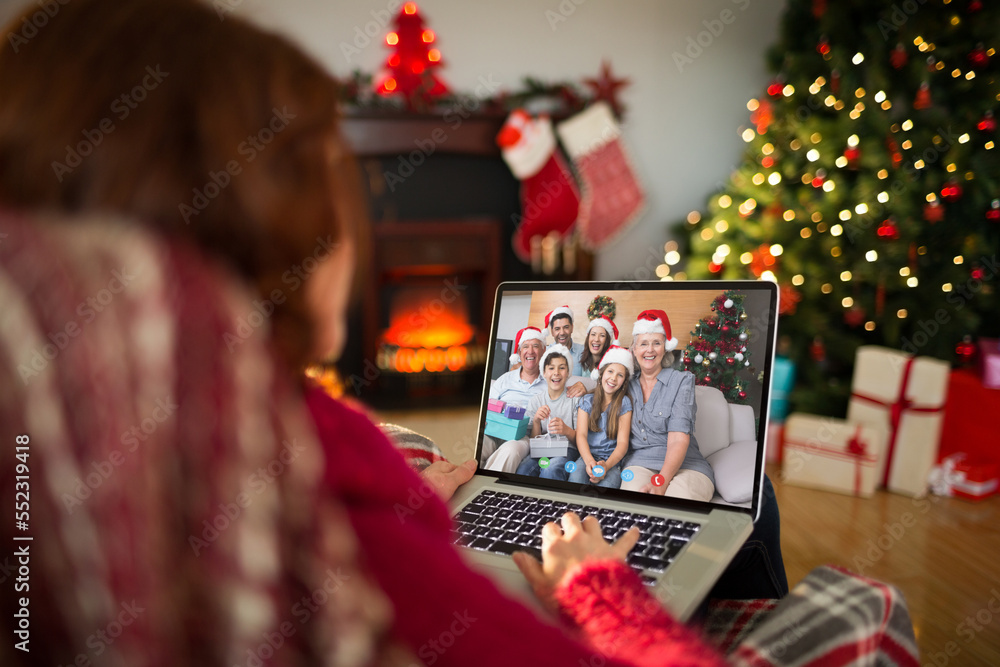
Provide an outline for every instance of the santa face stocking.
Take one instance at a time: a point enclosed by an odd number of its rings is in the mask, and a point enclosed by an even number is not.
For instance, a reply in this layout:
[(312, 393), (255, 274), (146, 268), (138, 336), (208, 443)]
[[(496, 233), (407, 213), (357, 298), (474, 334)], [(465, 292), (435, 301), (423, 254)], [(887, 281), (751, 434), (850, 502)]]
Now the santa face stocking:
[(580, 199), (572, 174), (557, 148), (551, 121), (546, 117), (532, 119), (522, 110), (514, 110), (497, 137), (504, 158), (513, 173), (521, 182), (521, 197), (522, 213), (512, 239), (513, 248), (518, 257), (527, 264), (531, 259), (531, 239), (555, 232), (561, 239), (570, 232), (576, 222)]
[(578, 114), (560, 124), (557, 129), (561, 141), (576, 168), (581, 181), (583, 194), (578, 219), (578, 231), (582, 245), (592, 251), (608, 243), (627, 229), (641, 214), (645, 207), (644, 194), (621, 140), (621, 130), (606, 102), (597, 102)]

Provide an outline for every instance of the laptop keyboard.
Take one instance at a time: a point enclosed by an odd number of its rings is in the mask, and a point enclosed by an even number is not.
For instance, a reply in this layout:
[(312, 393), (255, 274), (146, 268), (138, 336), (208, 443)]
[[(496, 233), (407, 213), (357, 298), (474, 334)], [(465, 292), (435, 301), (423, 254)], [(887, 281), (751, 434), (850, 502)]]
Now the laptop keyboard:
[(516, 551), (526, 551), (541, 558), (541, 526), (551, 521), (558, 522), (567, 511), (575, 512), (582, 518), (588, 515), (596, 516), (601, 526), (604, 538), (610, 541), (616, 540), (635, 524), (640, 530), (640, 539), (625, 561), (637, 571), (646, 584), (654, 584), (657, 578), (647, 573), (663, 573), (700, 528), (697, 523), (646, 515), (635, 512), (622, 511), (488, 490), (483, 490), (456, 515), (456, 544), (478, 550), (508, 555)]

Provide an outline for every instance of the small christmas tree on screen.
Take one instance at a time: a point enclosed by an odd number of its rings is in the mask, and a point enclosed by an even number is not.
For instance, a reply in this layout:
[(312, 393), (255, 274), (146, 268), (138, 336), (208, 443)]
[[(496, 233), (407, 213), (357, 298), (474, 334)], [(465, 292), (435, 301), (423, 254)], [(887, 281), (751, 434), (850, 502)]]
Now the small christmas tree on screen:
[(747, 403), (746, 383), (753, 377), (747, 374), (751, 366), (748, 350), (748, 343), (751, 333), (747, 326), (747, 315), (743, 305), (744, 295), (737, 291), (729, 290), (715, 298), (711, 306), (716, 315), (704, 318), (697, 324), (692, 338), (684, 352), (683, 359), (684, 369), (690, 371), (695, 375), (697, 384), (716, 387), (723, 393), (728, 402), (743, 404)]

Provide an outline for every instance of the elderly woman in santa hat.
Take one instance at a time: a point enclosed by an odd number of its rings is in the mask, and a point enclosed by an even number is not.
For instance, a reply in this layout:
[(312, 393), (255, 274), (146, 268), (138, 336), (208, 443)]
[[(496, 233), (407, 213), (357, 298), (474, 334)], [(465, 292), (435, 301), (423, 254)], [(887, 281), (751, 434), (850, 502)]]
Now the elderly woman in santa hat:
[(663, 310), (646, 310), (639, 314), (633, 328), (631, 349), (639, 369), (630, 382), (629, 390), (633, 401), (633, 416), (631, 423), (630, 453), (624, 462), (622, 489), (706, 501), (710, 501), (715, 491), (713, 470), (699, 450), (694, 434), (696, 409), (694, 374), (672, 369), (673, 351), (679, 342), (671, 334), (669, 319)]

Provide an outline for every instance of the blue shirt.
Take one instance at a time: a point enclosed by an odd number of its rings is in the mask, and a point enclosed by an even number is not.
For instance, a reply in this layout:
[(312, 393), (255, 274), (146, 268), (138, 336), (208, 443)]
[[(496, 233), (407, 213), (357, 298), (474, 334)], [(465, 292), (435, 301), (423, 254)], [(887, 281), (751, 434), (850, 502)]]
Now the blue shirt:
[(546, 390), (547, 384), (540, 373), (533, 383), (525, 381), (520, 377), (521, 368), (517, 368), (502, 375), (491, 385), (489, 399), (498, 399), (513, 405), (526, 408), (532, 397)]
[(668, 368), (660, 371), (648, 402), (644, 402), (639, 373), (634, 376), (629, 385), (630, 394), (635, 397), (635, 410), (631, 424), (630, 451), (623, 467), (634, 465), (658, 471), (662, 468), (667, 454), (667, 438), (669, 431), (690, 434), (690, 442), (679, 470), (689, 469), (701, 472), (715, 483), (713, 470), (701, 453), (694, 435), (696, 411), (694, 375), (687, 371), (679, 371)]
[[(585, 374), (580, 361), (585, 348), (583, 344), (572, 341), (572, 346), (567, 349), (569, 349), (572, 357), (571, 361), (571, 376), (584, 376), (589, 377), (589, 372)], [(547, 351), (557, 343), (552, 343), (545, 349)]]
[[(598, 431), (590, 431), (588, 426), (588, 433), (587, 437), (591, 454), (595, 460), (607, 460), (617, 447), (617, 439), (608, 438), (607, 432), (609, 405), (608, 409), (603, 412), (600, 417)], [(594, 408), (593, 403), (594, 398), (593, 394), (586, 394), (581, 398), (579, 407), (589, 415)], [(632, 411), (632, 402), (627, 394), (623, 400), (619, 417)]]

